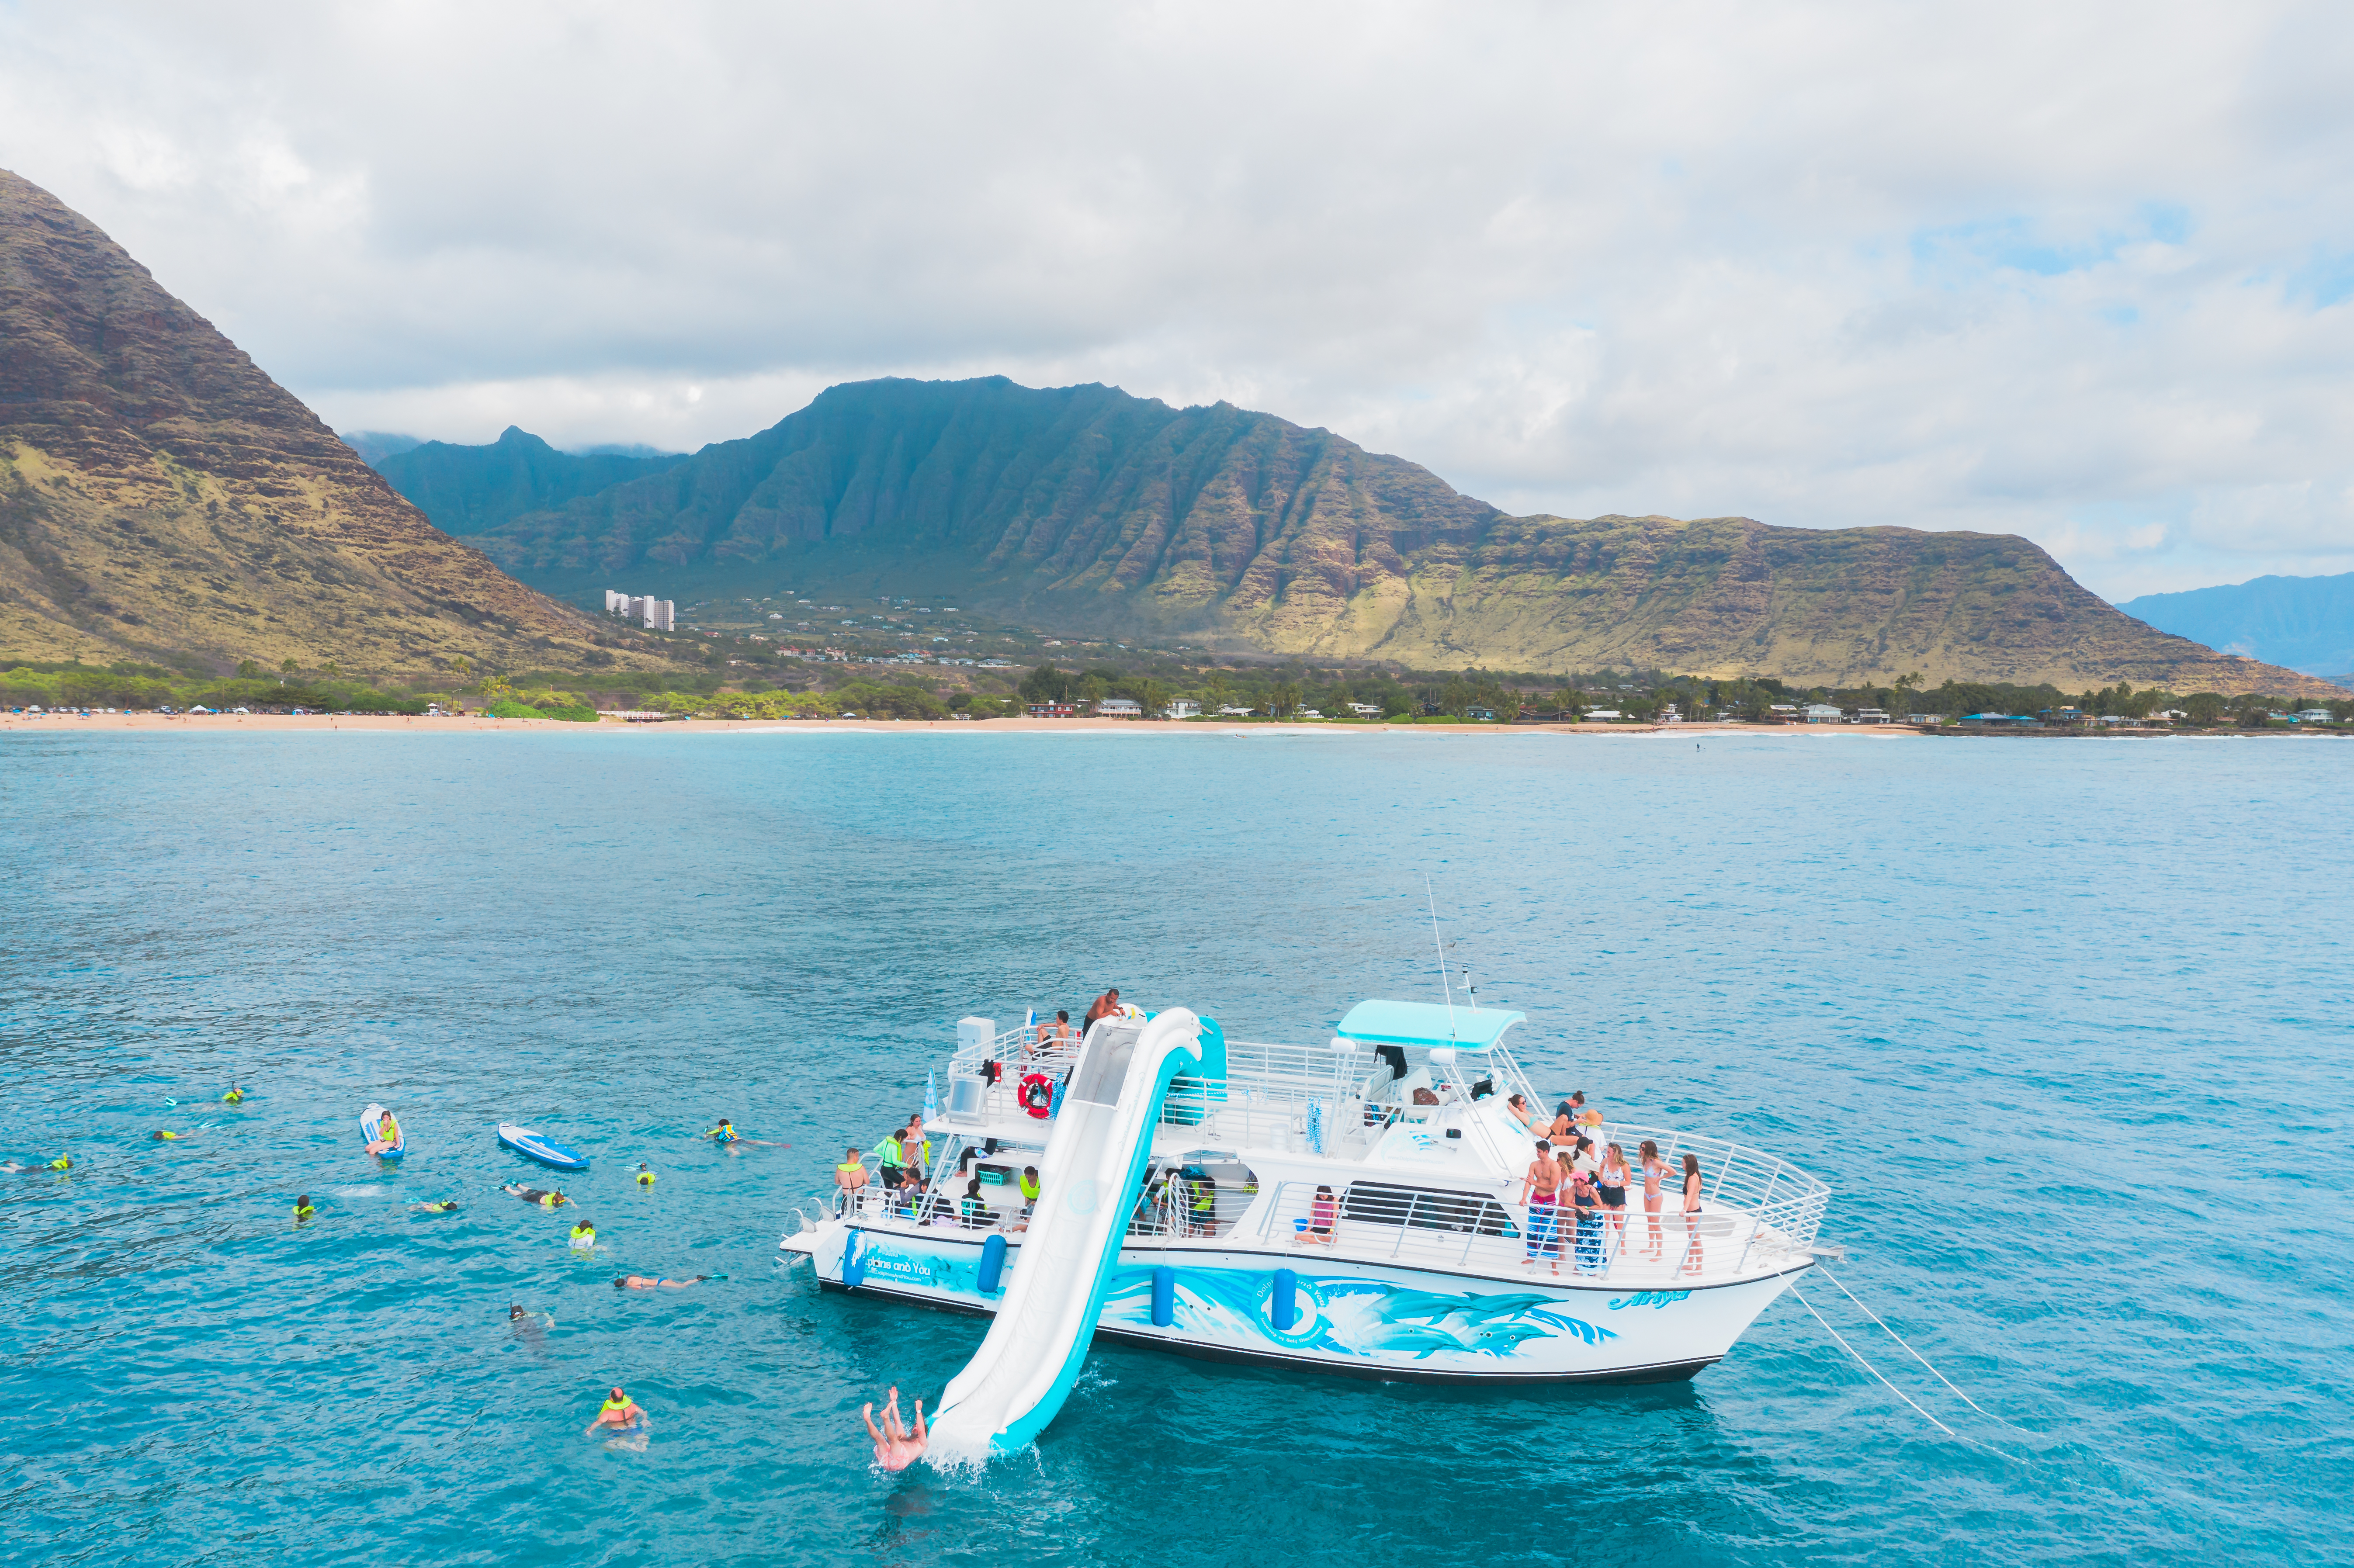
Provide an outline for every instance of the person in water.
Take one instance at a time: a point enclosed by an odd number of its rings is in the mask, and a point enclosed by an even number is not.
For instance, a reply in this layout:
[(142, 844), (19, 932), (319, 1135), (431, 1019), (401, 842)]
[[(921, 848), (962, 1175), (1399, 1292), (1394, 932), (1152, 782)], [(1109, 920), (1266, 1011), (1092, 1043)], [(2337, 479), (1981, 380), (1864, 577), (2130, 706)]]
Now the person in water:
[(387, 1109), (379, 1120), (378, 1137), (366, 1146), (366, 1152), (373, 1155), (385, 1153), (399, 1146), (401, 1139), (401, 1133), (395, 1115)]
[(546, 1191), (530, 1188), (521, 1183), (512, 1183), (502, 1187), (504, 1192), (551, 1210), (564, 1205), (570, 1201), (559, 1191)]
[(887, 1471), (900, 1471), (925, 1452), (928, 1439), (920, 1399), (915, 1403), (915, 1425), (911, 1432), (903, 1425), (898, 1413), (898, 1392), (895, 1384), (891, 1389), (880, 1430), (874, 1420), (874, 1405), (870, 1403), (863, 1410), (863, 1419), (875, 1446), (875, 1462)]
[(684, 1279), (631, 1275), (615, 1277), (614, 1288), (637, 1290), (661, 1288), (683, 1289), (720, 1277), (705, 1275)]
[(642, 1188), (651, 1188), (655, 1183), (655, 1177), (645, 1162), (641, 1162), (634, 1178), (637, 1185)]
[(415, 1205), (418, 1212), (431, 1213), (445, 1213), (457, 1211), (461, 1205), (457, 1200), (442, 1200)]
[(0, 1163), (0, 1173), (39, 1173), (45, 1171), (55, 1171), (63, 1172), (70, 1170), (70, 1160), (69, 1156), (60, 1156), (56, 1160), (41, 1165), (31, 1165), (21, 1163), (12, 1159)]
[(222, 1097), (222, 1103), (229, 1105), (239, 1105), (245, 1097), (245, 1092), (239, 1086), (233, 1085)]
[(593, 1434), (602, 1427), (609, 1427), (618, 1431), (626, 1431), (643, 1425), (646, 1413), (620, 1388), (617, 1386), (611, 1389), (608, 1397), (603, 1403), (596, 1418), (590, 1423), (584, 1435)]
[(572, 1248), (583, 1251), (592, 1249), (595, 1244), (596, 1233), (594, 1224), (584, 1217), (571, 1227), (569, 1244)]
[(182, 1141), (196, 1136), (195, 1131), (181, 1132), (169, 1129), (157, 1129), (154, 1135), (154, 1140), (163, 1142)]
[(293, 1218), (298, 1223), (306, 1221), (313, 1217), (315, 1212), (309, 1195), (302, 1195), (298, 1197), (293, 1212)]
[(733, 1143), (738, 1140), (738, 1136), (728, 1118), (722, 1118), (714, 1128), (707, 1129), (704, 1136), (722, 1144)]

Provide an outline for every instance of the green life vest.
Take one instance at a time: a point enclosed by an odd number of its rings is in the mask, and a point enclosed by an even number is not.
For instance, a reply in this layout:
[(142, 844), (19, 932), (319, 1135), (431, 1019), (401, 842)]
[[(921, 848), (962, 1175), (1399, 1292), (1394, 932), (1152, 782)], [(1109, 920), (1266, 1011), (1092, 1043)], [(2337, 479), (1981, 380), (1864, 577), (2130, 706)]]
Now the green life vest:
[(1034, 1202), (1040, 1193), (1040, 1184), (1025, 1173), (1019, 1180), (1018, 1186), (1024, 1202)]
[(70, 1161), (69, 1157), (61, 1157), (56, 1160), (50, 1162), (47, 1168), (55, 1171), (68, 1171), (70, 1167)]
[(642, 1171), (637, 1174), (636, 1180), (638, 1184), (645, 1187), (649, 1187), (654, 1184), (655, 1179), (654, 1174), (649, 1171)]
[(887, 1137), (877, 1145), (874, 1151), (884, 1165), (898, 1166), (904, 1163), (902, 1144), (896, 1133)]
[(299, 1204), (295, 1207), (294, 1214), (297, 1219), (311, 1217), (315, 1212), (312, 1205), (304, 1204)]
[(1192, 1209), (1198, 1213), (1213, 1211), (1214, 1204), (1214, 1189), (1208, 1181), (1195, 1181), (1191, 1184), (1192, 1195)]
[(839, 1162), (835, 1168), (838, 1173), (844, 1174), (854, 1171), (864, 1171), (864, 1160), (853, 1160)]
[(576, 1224), (570, 1233), (571, 1239), (576, 1243), (585, 1236), (594, 1238), (594, 1226), (584, 1223)]

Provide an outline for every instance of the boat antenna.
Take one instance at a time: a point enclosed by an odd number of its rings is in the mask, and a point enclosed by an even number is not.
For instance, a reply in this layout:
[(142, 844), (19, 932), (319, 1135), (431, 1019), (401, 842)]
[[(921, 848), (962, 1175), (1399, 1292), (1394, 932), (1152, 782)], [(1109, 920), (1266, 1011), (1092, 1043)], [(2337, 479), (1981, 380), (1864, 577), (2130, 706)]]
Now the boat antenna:
[(1427, 873), (1426, 873), (1426, 887), (1433, 926), (1435, 946), (1449, 1022), (1450, 1040), (1457, 1038), (1447, 964), (1435, 905), (1435, 894)]

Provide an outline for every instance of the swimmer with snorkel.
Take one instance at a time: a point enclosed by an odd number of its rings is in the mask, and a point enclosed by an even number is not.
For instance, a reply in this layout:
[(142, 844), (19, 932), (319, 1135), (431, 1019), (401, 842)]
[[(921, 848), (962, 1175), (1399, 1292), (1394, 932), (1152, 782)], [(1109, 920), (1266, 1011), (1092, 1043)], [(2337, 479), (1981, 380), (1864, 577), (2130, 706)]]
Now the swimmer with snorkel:
[(621, 1388), (615, 1386), (583, 1435), (593, 1435), (601, 1427), (609, 1427), (618, 1432), (625, 1432), (643, 1426), (646, 1419), (645, 1413)]
[(698, 1276), (684, 1279), (631, 1275), (627, 1275), (614, 1278), (614, 1287), (618, 1289), (643, 1290), (660, 1288), (683, 1289), (709, 1280), (724, 1280), (726, 1277), (723, 1275)]
[(61, 1156), (56, 1160), (40, 1165), (25, 1164), (12, 1159), (0, 1162), (0, 1173), (17, 1173), (38, 1174), (46, 1172), (69, 1172), (71, 1164), (69, 1156)]

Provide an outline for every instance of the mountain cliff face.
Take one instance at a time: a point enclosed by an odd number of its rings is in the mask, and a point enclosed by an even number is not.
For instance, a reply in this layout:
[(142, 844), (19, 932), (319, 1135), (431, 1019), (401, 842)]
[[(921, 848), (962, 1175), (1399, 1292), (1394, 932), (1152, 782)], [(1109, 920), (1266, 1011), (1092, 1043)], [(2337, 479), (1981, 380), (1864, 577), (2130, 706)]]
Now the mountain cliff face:
[(456, 536), (481, 533), (525, 513), (553, 507), (684, 461), (684, 454), (634, 456), (606, 452), (578, 454), (560, 451), (538, 437), (510, 425), (495, 442), (476, 447), (433, 441), (368, 459), (398, 493), (419, 507), (439, 529)]
[(1097, 385), (1038, 391), (991, 377), (953, 384), (887, 380), (837, 387), (766, 432), (707, 448), (670, 470), (504, 524), (477, 542), (523, 579), (572, 594), (623, 580), (686, 594), (792, 584), (804, 591), (940, 591), (1035, 622), (1114, 635), (1191, 635), (1210, 642), (1307, 655), (1388, 657), (1419, 666), (1567, 671), (1632, 665), (1722, 676), (1761, 673), (1842, 685), (1903, 675), (2085, 686), (2123, 681), (2185, 689), (2298, 691), (2316, 683), (2151, 630), (2081, 588), (2046, 553), (2022, 538), (1883, 527), (1828, 531), (1773, 527), (1745, 519), (1509, 517), (1404, 460), (1370, 453), (1338, 436), (1226, 406), (1178, 409)]
[(29, 182), (0, 170), (0, 657), (48, 660), (191, 655), (223, 667), (246, 658), (362, 670), (417, 670), (457, 653), (496, 662), (562, 663), (586, 655), (598, 621), (506, 577), (483, 555), (442, 535), (296, 400), (96, 228)]

